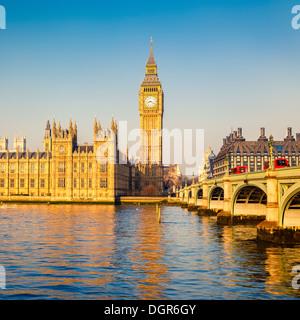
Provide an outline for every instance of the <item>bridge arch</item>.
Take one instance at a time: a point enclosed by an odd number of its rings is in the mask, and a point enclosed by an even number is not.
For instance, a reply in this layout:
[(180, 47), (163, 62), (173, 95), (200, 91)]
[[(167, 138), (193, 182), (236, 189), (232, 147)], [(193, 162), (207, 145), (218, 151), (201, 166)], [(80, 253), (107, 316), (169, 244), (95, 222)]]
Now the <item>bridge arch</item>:
[(185, 192), (183, 189), (181, 192), (181, 202), (184, 202)]
[(208, 200), (209, 198), (208, 205), (209, 209), (218, 209), (223, 210), (224, 193), (224, 189), (220, 186), (217, 185), (211, 189), (209, 193)]
[(237, 188), (232, 196), (231, 207), (231, 213), (234, 215), (244, 215), (251, 216), (249, 215), (262, 216), (266, 216), (267, 194), (266, 186), (263, 184), (243, 184)]
[(202, 205), (203, 195), (203, 190), (202, 188), (198, 188), (200, 189), (196, 190), (195, 200), (195, 204), (198, 205)]
[(280, 225), (285, 227), (292, 226), (299, 227), (300, 225), (300, 183), (296, 183), (296, 184), (288, 189), (284, 195), (282, 199), (282, 203), (280, 207), (279, 216), (279, 221)]
[(187, 202), (189, 205), (190, 202), (191, 197), (192, 199), (192, 191), (193, 190), (189, 189), (187, 191)]

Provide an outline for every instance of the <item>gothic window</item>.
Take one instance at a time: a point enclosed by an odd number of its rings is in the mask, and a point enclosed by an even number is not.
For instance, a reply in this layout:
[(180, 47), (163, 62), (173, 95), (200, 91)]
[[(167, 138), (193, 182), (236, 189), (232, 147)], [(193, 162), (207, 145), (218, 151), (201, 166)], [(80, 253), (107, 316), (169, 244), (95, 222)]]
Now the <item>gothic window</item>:
[(25, 174), (25, 164), (21, 164), (20, 167), (20, 172), (21, 174)]
[(100, 167), (100, 172), (102, 173), (106, 173), (107, 171), (107, 165), (105, 164), (101, 164)]
[(63, 162), (59, 162), (58, 171), (60, 173), (64, 173), (65, 171), (65, 163)]
[(58, 188), (65, 188), (65, 179), (63, 178), (59, 178), (58, 181)]
[(107, 188), (107, 179), (103, 178), (100, 180), (100, 188)]

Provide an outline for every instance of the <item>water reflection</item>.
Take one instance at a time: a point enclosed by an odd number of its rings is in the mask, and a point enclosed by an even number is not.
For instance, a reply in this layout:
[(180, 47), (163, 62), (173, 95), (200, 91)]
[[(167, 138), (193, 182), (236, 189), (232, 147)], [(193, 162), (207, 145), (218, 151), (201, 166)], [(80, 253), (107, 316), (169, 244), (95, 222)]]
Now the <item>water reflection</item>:
[(166, 254), (166, 250), (163, 237), (163, 233), (164, 223), (158, 223), (158, 218), (156, 213), (154, 207), (148, 206), (139, 208), (139, 221), (136, 225), (135, 231), (137, 236), (133, 245), (133, 250), (131, 253), (131, 258), (133, 265), (133, 270), (135, 270), (136, 274), (143, 274), (143, 278), (137, 281), (138, 290), (137, 294), (137, 298), (142, 299), (156, 299), (163, 298), (163, 293), (166, 288), (166, 284), (169, 280), (168, 272), (168, 268), (164, 261), (164, 257)]
[(162, 220), (159, 225), (154, 206), (137, 206), (35, 205), (1, 205), (0, 210), (0, 237), (1, 241), (0, 254), (0, 264), (6, 267), (7, 279), (6, 290), (0, 291), (0, 298), (5, 299), (137, 299), (241, 299), (300, 298), (299, 292), (291, 287), (292, 275), (291, 271), (293, 266), (300, 265), (300, 246), (285, 247), (267, 244), (256, 240), (256, 226), (218, 226), (215, 217), (202, 217), (177, 207), (163, 207), (161, 213)]

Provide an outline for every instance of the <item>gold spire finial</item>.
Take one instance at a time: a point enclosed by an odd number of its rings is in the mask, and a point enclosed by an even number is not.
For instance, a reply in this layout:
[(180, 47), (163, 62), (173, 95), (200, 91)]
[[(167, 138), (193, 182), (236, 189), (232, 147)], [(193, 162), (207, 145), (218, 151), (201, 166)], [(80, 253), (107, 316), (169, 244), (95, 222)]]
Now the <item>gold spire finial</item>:
[(156, 65), (156, 63), (154, 59), (153, 52), (153, 40), (151, 35), (151, 39), (150, 44), (151, 42), (150, 53), (149, 58), (147, 64), (148, 65)]

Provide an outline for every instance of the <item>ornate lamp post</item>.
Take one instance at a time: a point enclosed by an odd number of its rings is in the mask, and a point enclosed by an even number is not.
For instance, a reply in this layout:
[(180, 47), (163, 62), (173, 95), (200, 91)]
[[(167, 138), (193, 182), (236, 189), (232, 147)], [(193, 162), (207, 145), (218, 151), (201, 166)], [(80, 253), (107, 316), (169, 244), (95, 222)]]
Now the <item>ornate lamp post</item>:
[(270, 166), (268, 166), (272, 169), (274, 169), (274, 163), (273, 144), (274, 140), (273, 142), (273, 138), (272, 134), (269, 138), (268, 147), (269, 145), (270, 151)]
[(225, 163), (226, 164), (225, 175), (229, 175), (229, 159), (228, 154), (226, 154)]
[(202, 178), (202, 180), (207, 180), (207, 167), (205, 162), (204, 166), (204, 170)]

